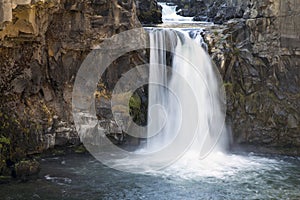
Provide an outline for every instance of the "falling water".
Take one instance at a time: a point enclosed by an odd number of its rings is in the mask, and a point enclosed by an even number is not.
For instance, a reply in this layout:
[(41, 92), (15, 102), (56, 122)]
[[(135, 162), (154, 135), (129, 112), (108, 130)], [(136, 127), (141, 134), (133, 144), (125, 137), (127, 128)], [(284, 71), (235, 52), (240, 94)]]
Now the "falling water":
[[(166, 145), (166, 141), (167, 142), (172, 140), (172, 134), (168, 134), (167, 126), (169, 124), (167, 115), (170, 113), (170, 106), (168, 106), (170, 99), (167, 87), (168, 81), (168, 71), (166, 67), (167, 65), (166, 45), (168, 45), (166, 41), (174, 42), (174, 36), (172, 36), (173, 32), (159, 31), (150, 32), (150, 76), (149, 81), (157, 84), (149, 84), (149, 100), (148, 107), (149, 105), (148, 130), (148, 135), (153, 134), (151, 135), (159, 134), (153, 138), (148, 139), (147, 145), (147, 149), (151, 151)], [(175, 45), (170, 43), (169, 45)]]
[(162, 8), (162, 18), (163, 22), (180, 22), (182, 23), (187, 22), (191, 22), (193, 19), (193, 17), (184, 17), (177, 14), (176, 9), (177, 6), (176, 5), (172, 6), (170, 6), (165, 3), (159, 3), (159, 4)]
[[(150, 68), (149, 101), (148, 106), (149, 114), (148, 121), (148, 135), (153, 137), (148, 138), (147, 145), (148, 151), (157, 151), (174, 142), (175, 138), (179, 135), (186, 135), (193, 136), (194, 140), (189, 147), (189, 151), (197, 152), (197, 156), (203, 157), (207, 155), (215, 146), (223, 130), (224, 118), (223, 102), (219, 100), (220, 87), (219, 82), (208, 55), (204, 49), (203, 40), (201, 36), (201, 31), (196, 29), (177, 30), (171, 29), (153, 29), (149, 31), (151, 48), (150, 55)], [(162, 71), (160, 68), (168, 65), (167, 60), (171, 55), (171, 73), (166, 69)], [(177, 141), (176, 146), (186, 145)], [(171, 50), (172, 54), (167, 53), (166, 49)], [(153, 82), (158, 84), (150, 84)]]

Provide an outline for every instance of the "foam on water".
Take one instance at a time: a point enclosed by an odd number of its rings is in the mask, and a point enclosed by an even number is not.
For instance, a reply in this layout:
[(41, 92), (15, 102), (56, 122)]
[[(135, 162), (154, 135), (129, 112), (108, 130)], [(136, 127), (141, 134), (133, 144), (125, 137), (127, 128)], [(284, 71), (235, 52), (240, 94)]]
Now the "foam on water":
[(183, 23), (187, 22), (188, 23), (193, 21), (193, 17), (184, 17), (177, 14), (176, 9), (177, 6), (176, 5), (172, 6), (170, 6), (165, 3), (158, 3), (161, 7), (162, 5), (162, 19), (164, 23), (173, 22), (179, 22)]
[(169, 167), (159, 172), (153, 172), (153, 174), (159, 175), (172, 176), (179, 177), (185, 179), (196, 179), (206, 177), (211, 177), (221, 179), (234, 176), (247, 171), (265, 170), (276, 169), (278, 164), (279, 164), (277, 160), (255, 156), (250, 155), (246, 156), (232, 154), (228, 154), (221, 152), (214, 152), (204, 159), (197, 159), (197, 152), (189, 151), (185, 156), (180, 159), (175, 163)]

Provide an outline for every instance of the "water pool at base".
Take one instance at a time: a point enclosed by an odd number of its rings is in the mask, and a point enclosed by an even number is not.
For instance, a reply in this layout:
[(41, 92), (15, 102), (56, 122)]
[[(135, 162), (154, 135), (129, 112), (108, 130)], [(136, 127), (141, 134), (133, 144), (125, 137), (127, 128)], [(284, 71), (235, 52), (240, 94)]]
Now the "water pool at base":
[(147, 174), (132, 174), (114, 170), (106, 167), (89, 155), (78, 155), (73, 154), (64, 156), (44, 159), (41, 163), (41, 171), (38, 179), (22, 183), (13, 182), (9, 184), (0, 185), (0, 189), (1, 199), (9, 200), (18, 199), (88, 199), (154, 199), (158, 200), (163, 199), (186, 199), (190, 200), (199, 199), (300, 199), (300, 158), (286, 157), (276, 157), (258, 156), (253, 154), (241, 155), (232, 154), (226, 155), (224, 154), (216, 155), (218, 162), (211, 161), (208, 167), (203, 166), (199, 160), (197, 165), (192, 165), (187, 161), (177, 164), (158, 172), (150, 172)]

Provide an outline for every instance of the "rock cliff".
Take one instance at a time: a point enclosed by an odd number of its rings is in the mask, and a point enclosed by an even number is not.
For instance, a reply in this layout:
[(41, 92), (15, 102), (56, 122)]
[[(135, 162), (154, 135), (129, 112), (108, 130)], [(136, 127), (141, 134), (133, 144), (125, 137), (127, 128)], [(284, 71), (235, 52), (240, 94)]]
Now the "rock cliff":
[(295, 0), (220, 0), (216, 1), (208, 0), (165, 0), (166, 2), (175, 3), (181, 10), (180, 14), (187, 16), (195, 16), (194, 20), (205, 20), (214, 22), (223, 26), (207, 32), (206, 39), (210, 47), (210, 53), (219, 67), (224, 78), (228, 99), (228, 119), (232, 125), (235, 143), (249, 144), (268, 148), (261, 151), (267, 151), (273, 147), (277, 153), (299, 154), (300, 150), (300, 111), (300, 70), (300, 28), (299, 24), (300, 18), (300, 0)]
[(136, 0), (137, 10), (137, 14), (140, 21), (144, 24), (157, 24), (162, 23), (162, 8), (158, 5), (156, 0)]
[(299, 154), (300, 148), (300, 128), (299, 124), (300, 118), (299, 112), (300, 106), (300, 91), (299, 87), (300, 83), (300, 27), (298, 22), (300, 19), (300, 1), (281, 1), (266, 0), (262, 1), (228, 1), (227, 6), (235, 8), (235, 10), (244, 10), (243, 14), (238, 18), (233, 19), (226, 22), (225, 30), (221, 31), (216, 30), (214, 34), (208, 34), (211, 52), (216, 62), (221, 66), (227, 90), (228, 100), (228, 114), (232, 120), (232, 124), (235, 142), (239, 143), (256, 145), (257, 148), (262, 147), (274, 147), (276, 152), (294, 154)]
[(10, 174), (19, 161), (25, 157), (55, 146), (60, 146), (78, 144), (79, 140), (73, 125), (71, 111), (71, 99), (72, 89), (77, 70), (88, 53), (97, 45), (107, 38), (119, 32), (140, 26), (136, 13), (136, 3), (132, 0), (127, 1), (107, 0), (31, 0), (0, 0), (0, 7), (0, 90), (1, 94), (0, 101), (0, 174)]
[[(110, 0), (0, 0), (0, 125), (0, 175), (15, 174), (19, 166), (23, 166), (21, 171), (27, 171), (25, 163), (19, 164), (22, 159), (52, 147), (79, 144), (79, 139), (72, 123), (71, 106), (71, 93), (76, 73), (82, 62), (91, 50), (107, 38), (122, 31), (141, 26), (137, 17), (144, 23), (161, 23), (161, 11), (155, 0), (140, 0), (135, 2), (131, 0), (124, 1)], [(232, 125), (235, 143), (250, 144), (262, 147), (276, 148), (276, 152), (288, 154), (300, 154), (300, 130), (299, 126), (300, 112), (300, 76), (299, 72), (300, 52), (300, 29), (299, 24), (300, 2), (296, 0), (267, 0), (259, 1), (225, 0), (215, 1), (202, 1), (188, 1), (195, 6), (187, 15), (207, 15), (209, 19), (225, 25), (220, 28), (207, 32), (206, 37), (210, 52), (222, 72), (228, 97), (228, 120)], [(140, 58), (141, 54), (132, 54), (120, 58), (113, 64), (117, 67), (105, 74), (110, 81), (104, 87), (111, 88), (120, 74), (136, 64), (143, 63), (144, 58)], [(132, 102), (133, 110), (140, 116), (140, 99)], [(182, 4), (184, 9), (189, 12), (190, 4)], [(34, 169), (38, 170), (38, 165), (33, 161), (34, 165)]]

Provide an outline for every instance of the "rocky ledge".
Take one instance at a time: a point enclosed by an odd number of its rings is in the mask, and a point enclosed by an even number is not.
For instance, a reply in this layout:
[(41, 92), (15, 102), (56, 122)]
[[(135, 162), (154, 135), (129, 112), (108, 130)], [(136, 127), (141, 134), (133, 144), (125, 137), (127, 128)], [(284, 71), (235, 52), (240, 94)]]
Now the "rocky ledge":
[(158, 5), (156, 0), (136, 0), (137, 7), (137, 11), (138, 19), (144, 24), (157, 24), (162, 23), (162, 10), (161, 6)]
[(300, 2), (291, 0), (265, 0), (261, 1), (257, 0), (220, 0), (216, 1), (208, 0), (163, 0), (166, 2), (178, 5), (179, 14), (186, 16), (195, 16), (193, 20), (210, 21), (220, 25), (206, 32), (205, 37), (209, 47), (209, 52), (219, 68), (224, 80), (224, 85), (227, 92), (227, 118), (232, 127), (234, 143), (259, 147), (262, 152), (268, 152), (296, 155), (300, 155), (300, 117), (299, 113), (300, 107), (300, 70), (300, 27), (297, 22), (300, 21)]
[(246, 4), (250, 6), (246, 9), (241, 18), (237, 18), (229, 20), (222, 26), (206, 34), (206, 39), (210, 48), (210, 53), (219, 67), (225, 81), (224, 85), (227, 91), (227, 109), (228, 119), (232, 126), (234, 142), (237, 144), (253, 145), (262, 152), (268, 152), (296, 155), (300, 155), (300, 117), (299, 113), (300, 107), (300, 91), (299, 87), (300, 83), (300, 28), (297, 23), (300, 19), (300, 3), (293, 1), (275, 1), (267, 0), (265, 1), (233, 1), (230, 5), (237, 8)]
[[(136, 3), (132, 0), (127, 1), (107, 0), (22, 0), (0, 0), (0, 93), (0, 176), (27, 174), (34, 174), (33, 169), (38, 169), (35, 164), (25, 168), (25, 160), (31, 158), (47, 149), (59, 146), (78, 145), (80, 141), (74, 127), (71, 110), (71, 99), (74, 80), (77, 72), (82, 62), (91, 50), (107, 38), (122, 31), (141, 26), (136, 14)], [(109, 74), (114, 77), (120, 69), (114, 69)], [(130, 58), (126, 57), (121, 61), (130, 63)], [(35, 161), (27, 161), (32, 163)]]

